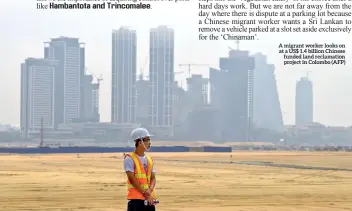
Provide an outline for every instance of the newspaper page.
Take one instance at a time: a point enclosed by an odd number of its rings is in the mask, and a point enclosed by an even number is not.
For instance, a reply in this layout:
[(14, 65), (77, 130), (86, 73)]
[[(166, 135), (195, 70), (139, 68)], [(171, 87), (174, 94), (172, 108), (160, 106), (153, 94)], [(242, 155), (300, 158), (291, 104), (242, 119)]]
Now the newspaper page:
[(352, 206), (352, 59), (352, 0), (0, 0), (0, 161), (0, 211), (110, 211), (114, 210), (141, 211), (190, 211), (221, 211), (288, 210), (296, 211), (349, 210)]

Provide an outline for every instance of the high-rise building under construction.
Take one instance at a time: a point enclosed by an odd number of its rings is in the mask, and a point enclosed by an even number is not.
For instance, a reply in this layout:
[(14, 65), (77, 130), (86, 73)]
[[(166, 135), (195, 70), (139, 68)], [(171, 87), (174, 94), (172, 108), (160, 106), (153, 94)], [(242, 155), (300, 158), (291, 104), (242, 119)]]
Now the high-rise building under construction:
[(267, 57), (260, 53), (254, 55), (255, 60), (254, 77), (253, 119), (254, 127), (259, 128), (267, 129), (278, 132), (284, 132), (284, 127), (279, 97), (276, 84), (275, 73), (275, 65), (267, 63)]
[(254, 58), (250, 56), (248, 51), (230, 50), (228, 58), (220, 58), (220, 71), (213, 68), (210, 69), (210, 75), (211, 103), (213, 107), (219, 111), (217, 120), (220, 137), (222, 140), (233, 141), (249, 141), (251, 132), (253, 111), (253, 78)]
[(202, 77), (202, 75), (198, 74), (192, 74), (192, 76), (191, 77), (186, 79), (187, 81), (187, 85), (188, 101), (191, 107), (191, 111), (197, 107), (206, 105), (208, 102), (208, 79)]

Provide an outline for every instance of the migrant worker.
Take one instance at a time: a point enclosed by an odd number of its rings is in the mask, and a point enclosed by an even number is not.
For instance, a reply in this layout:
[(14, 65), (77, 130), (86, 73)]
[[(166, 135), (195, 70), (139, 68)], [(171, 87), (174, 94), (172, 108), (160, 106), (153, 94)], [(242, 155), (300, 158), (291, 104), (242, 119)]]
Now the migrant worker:
[(127, 177), (127, 181), (128, 191), (127, 195), (128, 205), (127, 211), (155, 211), (155, 204), (157, 203), (155, 191), (154, 189), (156, 184), (155, 170), (153, 160), (144, 153), (149, 150), (151, 145), (150, 138), (151, 136), (148, 131), (144, 128), (137, 128), (132, 131), (131, 136), (132, 139), (135, 143), (135, 151), (130, 153), (125, 153), (124, 163), (124, 167)]

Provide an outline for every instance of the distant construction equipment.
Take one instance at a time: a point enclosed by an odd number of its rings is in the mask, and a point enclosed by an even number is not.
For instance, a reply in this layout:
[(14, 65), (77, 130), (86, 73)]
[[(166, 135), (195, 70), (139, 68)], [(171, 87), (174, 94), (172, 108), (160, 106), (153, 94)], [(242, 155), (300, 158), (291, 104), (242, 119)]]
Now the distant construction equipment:
[[(237, 49), (236, 50), (239, 50), (239, 40), (237, 40), (236, 43)], [(227, 48), (230, 50), (234, 50), (233, 48), (229, 47)]]
[(100, 81), (102, 81), (103, 80), (102, 75), (101, 73), (99, 77), (96, 77), (94, 74), (95, 79), (96, 78), (98, 86), (100, 85)]
[[(144, 63), (142, 68), (140, 68), (139, 80), (149, 79), (149, 76), (145, 76), (144, 73), (145, 70), (147, 66), (148, 62), (148, 60), (149, 56), (146, 56)], [(184, 72), (185, 71), (181, 71), (177, 72), (174, 72), (174, 74), (179, 74)]]
[(180, 67), (185, 66), (189, 67), (188, 68), (189, 76), (190, 79), (191, 75), (191, 66), (212, 66), (209, 64), (195, 64), (189, 63), (187, 64), (179, 64)]
[[(100, 82), (101, 81), (103, 81), (102, 75), (101, 73), (99, 77), (98, 77), (95, 75), (91, 73), (91, 74), (96, 80), (99, 88)], [(89, 74), (88, 73), (88, 68), (86, 67), (84, 68), (85, 72), (85, 75)]]

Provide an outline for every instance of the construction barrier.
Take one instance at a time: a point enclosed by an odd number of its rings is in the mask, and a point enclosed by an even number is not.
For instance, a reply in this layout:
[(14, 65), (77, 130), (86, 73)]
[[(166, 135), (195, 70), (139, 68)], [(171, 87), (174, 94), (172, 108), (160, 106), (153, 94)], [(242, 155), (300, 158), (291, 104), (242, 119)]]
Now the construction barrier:
[(54, 148), (48, 147), (39, 147), (27, 148), (24, 147), (20, 148), (0, 148), (0, 153), (5, 153), (26, 154), (44, 154), (73, 153), (106, 153), (125, 152), (129, 152), (134, 150), (134, 148), (124, 147), (52, 147)]
[(158, 146), (156, 147), (151, 147), (150, 152), (189, 152), (189, 147), (183, 146), (173, 146), (169, 147), (165, 146)]
[(202, 147), (190, 147), (189, 150), (189, 152), (204, 152), (204, 148)]
[[(72, 153), (122, 153), (134, 151), (135, 147), (99, 147), (94, 146), (90, 147), (31, 147), (4, 147), (0, 148), (0, 153), (26, 154), (59, 154)], [(150, 152), (230, 152), (232, 151), (231, 147), (197, 147), (175, 146), (170, 147), (164, 146), (157, 146), (151, 148)]]
[(232, 152), (232, 147), (218, 147), (208, 146), (204, 146), (203, 148), (203, 152)]
[(232, 152), (232, 148), (230, 147), (222, 147), (208, 146), (205, 146), (201, 147), (190, 147), (190, 152)]

